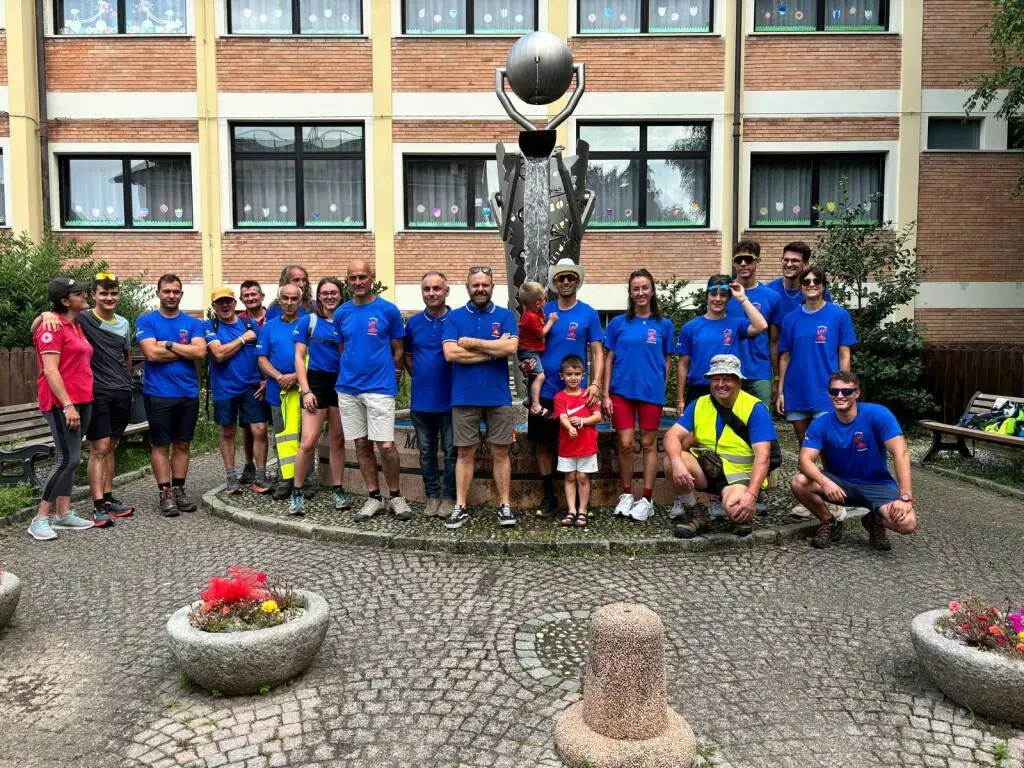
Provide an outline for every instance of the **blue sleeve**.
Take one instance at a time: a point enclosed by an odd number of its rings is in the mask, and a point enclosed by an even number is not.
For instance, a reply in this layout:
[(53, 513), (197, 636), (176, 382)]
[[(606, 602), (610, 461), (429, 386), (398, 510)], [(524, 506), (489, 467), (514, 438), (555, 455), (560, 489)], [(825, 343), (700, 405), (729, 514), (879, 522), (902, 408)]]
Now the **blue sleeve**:
[[(343, 332), (344, 319), (347, 314), (347, 310), (344, 308), (348, 305), (346, 304), (338, 308), (335, 312), (333, 317), (332, 324), (337, 335), (339, 348), (343, 349), (345, 344), (345, 340), (342, 330)], [(309, 321), (307, 320), (307, 326)]]
[(151, 326), (149, 313), (148, 313), (141, 316), (137, 322), (136, 341), (139, 342), (146, 339), (156, 339), (155, 332)]
[(261, 356), (265, 356), (269, 357), (269, 342), (272, 337), (268, 334), (264, 334), (263, 331), (269, 329), (269, 321), (258, 334), (257, 342), (255, 346), (255, 352), (257, 357)]
[(883, 442), (887, 441), (895, 437), (903, 435), (902, 429), (895, 417), (888, 409), (883, 406), (877, 406), (871, 410), (871, 420), (874, 431), (881, 437)]
[(680, 331), (675, 350), (675, 354), (682, 356), (690, 356), (692, 353), (692, 339), (691, 322), (685, 323)]
[(414, 349), (414, 339), (412, 331), (413, 317), (410, 317), (408, 321), (406, 322), (404, 327), (405, 349), (407, 353), (411, 353)]
[(447, 342), (457, 342), (459, 337), (459, 331), (452, 311), (446, 315), (442, 321), (442, 343)]
[(687, 404), (682, 415), (677, 419), (677, 423), (689, 432), (694, 433), (694, 419), (695, 409), (697, 401), (692, 399), (691, 402)]
[(214, 341), (219, 341), (213, 329), (212, 320), (207, 320), (203, 322), (203, 334), (208, 344)]
[(587, 332), (589, 342), (601, 342), (604, 338), (604, 332), (601, 326), (599, 314), (595, 311), (591, 311)]
[(737, 324), (737, 328), (735, 333), (737, 341), (738, 340), (749, 338), (750, 323), (749, 320), (744, 319), (739, 321)]
[(405, 338), (406, 333), (404, 323), (403, 323), (400, 310), (396, 306), (392, 305), (389, 311), (391, 316), (390, 321), (389, 333), (392, 340)]
[(620, 330), (621, 322), (619, 319), (621, 315), (611, 319), (607, 327), (603, 342), (606, 349), (614, 352), (616, 343)]
[(820, 451), (823, 449), (826, 430), (826, 424), (828, 420), (827, 416), (823, 416), (813, 420), (807, 430), (802, 446)]
[(295, 329), (292, 332), (292, 337), (293, 343), (299, 343), (308, 344), (309, 338), (308, 340), (309, 315), (301, 318), (297, 321)]
[(776, 431), (770, 414), (766, 406), (759, 401), (754, 407), (750, 415), (748, 424), (751, 443), (764, 442), (768, 442), (777, 439)]
[(781, 328), (778, 346), (779, 352), (789, 352), (791, 349), (791, 336), (796, 317), (796, 312), (792, 312), (786, 315)]
[(204, 323), (194, 318), (190, 318), (190, 341), (196, 338), (205, 339), (204, 332)]
[(662, 344), (663, 350), (663, 354), (667, 356), (673, 354), (673, 341), (675, 337), (675, 330), (673, 322), (667, 318), (663, 318), (662, 322), (663, 330), (662, 336), (663, 340)]
[(842, 319), (839, 326), (839, 346), (854, 346), (857, 342), (857, 340), (850, 313), (846, 309), (841, 309), (842, 313)]
[(503, 334), (507, 333), (518, 338), (518, 329), (515, 317), (511, 311), (505, 311), (501, 324), (501, 329)]

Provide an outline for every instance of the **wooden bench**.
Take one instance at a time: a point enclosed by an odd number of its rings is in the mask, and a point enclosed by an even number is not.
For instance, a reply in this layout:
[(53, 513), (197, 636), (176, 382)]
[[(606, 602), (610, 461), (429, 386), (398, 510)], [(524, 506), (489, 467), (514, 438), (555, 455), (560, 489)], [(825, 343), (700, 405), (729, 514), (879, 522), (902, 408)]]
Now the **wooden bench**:
[[(971, 458), (974, 452), (968, 449), (967, 441), (987, 443), (1011, 449), (1024, 450), (1024, 438), (1015, 436), (988, 432), (978, 429), (957, 426), (930, 420), (923, 420), (918, 423), (923, 427), (932, 431), (933, 442), (921, 463), (929, 462), (938, 452), (946, 450), (957, 450), (963, 457)], [(1024, 405), (1024, 398), (975, 392), (968, 403), (963, 417), (985, 413), (995, 409), (997, 402), (1008, 402), (1019, 405)], [(956, 441), (944, 441), (942, 435), (952, 435)]]
[[(17, 405), (0, 407), (0, 485), (7, 484), (29, 483), (38, 486), (42, 484), (36, 470), (37, 463), (51, 457), (54, 452), (54, 443), (47, 424), (35, 402)], [(148, 421), (128, 425), (123, 436), (144, 435), (148, 432)], [(9, 472), (11, 468), (18, 469), (17, 473)]]

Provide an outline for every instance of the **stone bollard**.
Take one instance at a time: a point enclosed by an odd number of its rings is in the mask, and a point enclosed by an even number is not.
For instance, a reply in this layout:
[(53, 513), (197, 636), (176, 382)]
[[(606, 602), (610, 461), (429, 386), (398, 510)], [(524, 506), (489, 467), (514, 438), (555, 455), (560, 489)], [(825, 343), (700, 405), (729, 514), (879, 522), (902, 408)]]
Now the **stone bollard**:
[(569, 707), (556, 721), (554, 736), (556, 750), (563, 761), (572, 766), (586, 765), (595, 768), (692, 768), (696, 757), (695, 737), (689, 724), (668, 706), (665, 686), (664, 629), (660, 616), (641, 604), (615, 603), (596, 609), (590, 627), (588, 660), (584, 676), (583, 701)]

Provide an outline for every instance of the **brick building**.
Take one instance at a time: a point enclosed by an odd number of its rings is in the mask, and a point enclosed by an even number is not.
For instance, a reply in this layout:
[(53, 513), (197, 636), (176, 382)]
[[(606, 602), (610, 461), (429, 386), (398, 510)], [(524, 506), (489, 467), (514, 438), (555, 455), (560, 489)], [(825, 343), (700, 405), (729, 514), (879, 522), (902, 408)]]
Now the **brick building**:
[[(591, 186), (599, 196), (581, 256), (590, 276), (583, 296), (604, 311), (623, 308), (625, 274), (641, 263), (659, 277), (704, 278), (727, 262), (734, 233), (763, 242), (766, 279), (775, 276), (782, 242), (817, 239), (814, 205), (834, 197), (837, 178), (847, 175), (853, 194), (883, 193), (876, 217), (919, 224), (917, 242), (926, 277), (915, 311), (929, 341), (988, 339), (1024, 342), (1024, 295), (1018, 270), (1024, 203), (1007, 198), (1023, 160), (1024, 130), (987, 114), (962, 122), (963, 80), (988, 66), (988, 0), (39, 0), (0, 0), (0, 140), (4, 226), (39, 234), (47, 218), (56, 230), (91, 240), (117, 273), (177, 271), (186, 283), (186, 307), (200, 310), (212, 287), (254, 277), (272, 285), (282, 263), (302, 262), (314, 276), (338, 273), (352, 255), (367, 256), (403, 310), (419, 306), (417, 279), (426, 268), (442, 268), (458, 281), (471, 262), (503, 263), (501, 244), (488, 220), (488, 198), (495, 186), (494, 143), (518, 135), (493, 94), (494, 73), (517, 35), (538, 28), (564, 37), (587, 68), (587, 91), (573, 118), (559, 129), (559, 143), (571, 149), (579, 136), (592, 143)], [(559, 111), (557, 105), (522, 110), (537, 119)], [(734, 115), (742, 134), (734, 152)]]

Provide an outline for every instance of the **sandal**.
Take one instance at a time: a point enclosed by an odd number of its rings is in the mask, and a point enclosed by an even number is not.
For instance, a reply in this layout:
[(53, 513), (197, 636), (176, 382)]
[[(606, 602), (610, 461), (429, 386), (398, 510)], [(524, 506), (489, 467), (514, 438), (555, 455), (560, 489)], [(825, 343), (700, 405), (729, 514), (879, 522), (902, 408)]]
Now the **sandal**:
[(574, 526), (578, 524), (577, 514), (573, 513), (567, 513), (565, 517), (561, 520), (561, 525), (567, 527)]
[(673, 530), (673, 535), (678, 538), (686, 539), (690, 539), (708, 531), (709, 527), (706, 517), (695, 517), (684, 523), (677, 524)]
[(588, 523), (588, 515), (584, 513), (578, 513), (576, 519), (575, 523), (576, 527), (583, 528), (587, 527)]

